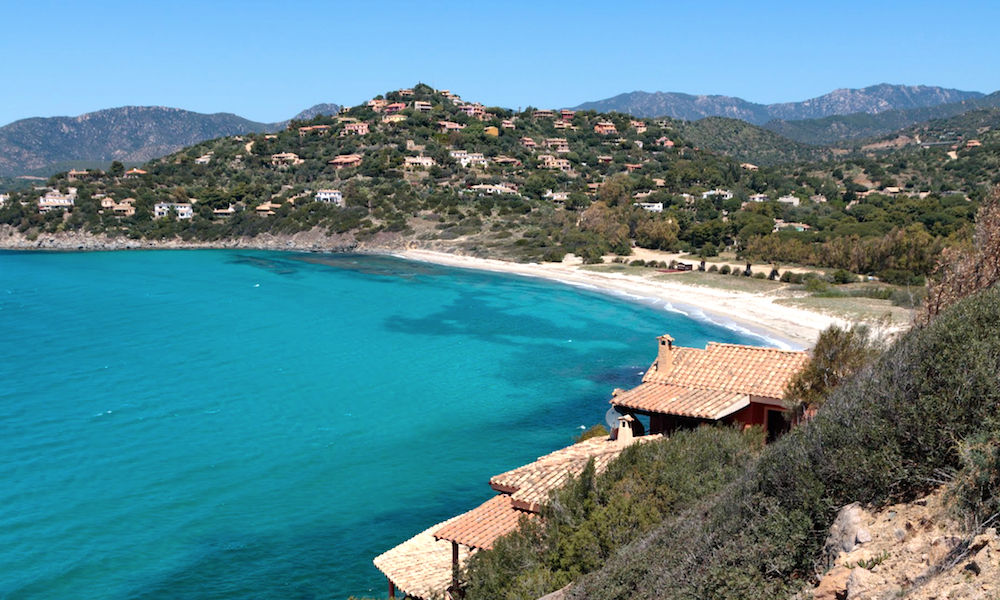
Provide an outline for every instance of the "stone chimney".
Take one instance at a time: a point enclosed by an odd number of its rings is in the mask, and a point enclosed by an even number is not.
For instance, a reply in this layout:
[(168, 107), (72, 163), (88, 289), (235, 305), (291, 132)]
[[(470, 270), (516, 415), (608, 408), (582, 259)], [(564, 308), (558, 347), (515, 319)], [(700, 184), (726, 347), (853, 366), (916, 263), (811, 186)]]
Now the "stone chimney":
[(662, 335), (657, 338), (659, 344), (656, 364), (657, 372), (662, 374), (668, 372), (672, 368), (673, 360), (673, 345), (674, 339), (668, 335)]
[(618, 425), (612, 432), (612, 437), (619, 445), (626, 446), (632, 444), (636, 438), (642, 436), (642, 425), (631, 415), (626, 414), (618, 417)]

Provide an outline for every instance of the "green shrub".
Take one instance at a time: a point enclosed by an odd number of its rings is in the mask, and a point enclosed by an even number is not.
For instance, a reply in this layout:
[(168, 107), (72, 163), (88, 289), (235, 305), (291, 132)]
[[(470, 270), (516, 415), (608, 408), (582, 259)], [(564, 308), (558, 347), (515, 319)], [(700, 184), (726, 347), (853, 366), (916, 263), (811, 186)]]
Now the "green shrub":
[(907, 270), (893, 269), (888, 269), (878, 273), (879, 278), (887, 283), (902, 286), (912, 286), (921, 287), (925, 285), (926, 281), (924, 275), (919, 275)]
[(840, 285), (845, 284), (853, 283), (857, 282), (857, 276), (850, 272), (844, 269), (836, 269), (831, 276), (832, 283)]
[(820, 278), (804, 278), (806, 291), (813, 293), (818, 293), (827, 292), (829, 288), (828, 284)]
[(657, 527), (667, 516), (686, 509), (732, 482), (761, 451), (763, 438), (761, 430), (741, 431), (735, 428), (707, 427), (675, 433), (670, 439), (631, 445), (596, 478), (592, 461), (582, 474), (554, 493), (544, 514), (544, 523), (530, 522), (495, 542), (493, 551), (476, 553), (468, 563), (464, 574), (468, 599), (522, 598), (534, 599), (560, 588), (603, 565), (619, 549)]
[(731, 267), (727, 264), (728, 265), (724, 265), (720, 268), (719, 269), (719, 273), (723, 275), (729, 275), (731, 271)]
[(955, 501), (954, 508), (957, 515), (964, 520), (967, 528), (972, 531), (977, 531), (986, 526), (994, 525), (1000, 515), (1000, 431), (993, 430), (981, 432), (962, 442), (959, 447), (962, 468), (952, 485), (951, 494)]
[(579, 435), (574, 437), (574, 444), (589, 439), (603, 437), (609, 437), (610, 432), (606, 426), (602, 424), (596, 424)]
[(718, 266), (713, 264), (708, 268), (708, 272), (715, 273), (719, 272), (720, 270)]
[(938, 485), (942, 473), (957, 472), (968, 507), (983, 516), (1000, 507), (994, 507), (998, 461), (993, 441), (1000, 428), (1000, 337), (995, 328), (1000, 319), (1000, 293), (995, 289), (957, 304), (923, 329), (914, 329), (903, 336), (873, 364), (831, 394), (815, 417), (766, 448), (758, 461), (748, 463), (743, 477), (722, 492), (673, 515), (663, 525), (617, 552), (600, 571), (581, 579), (568, 597), (602, 599), (639, 597), (654, 589), (658, 598), (766, 599), (795, 594), (815, 574), (832, 566), (820, 553), (829, 527), (839, 507), (855, 501), (876, 506), (914, 499)]

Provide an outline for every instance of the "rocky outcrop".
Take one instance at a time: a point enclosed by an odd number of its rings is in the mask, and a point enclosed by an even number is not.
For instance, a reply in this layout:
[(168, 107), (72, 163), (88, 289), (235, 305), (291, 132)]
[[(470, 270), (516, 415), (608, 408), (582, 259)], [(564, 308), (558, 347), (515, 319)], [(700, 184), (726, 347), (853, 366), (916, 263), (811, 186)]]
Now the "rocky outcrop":
[(330, 235), (319, 228), (291, 235), (262, 234), (254, 237), (244, 237), (211, 241), (185, 240), (173, 238), (163, 240), (133, 239), (119, 236), (115, 237), (79, 232), (52, 234), (41, 234), (36, 237), (29, 237), (6, 225), (0, 225), (0, 249), (16, 250), (92, 251), (136, 250), (145, 249), (251, 249), (314, 252), (342, 252), (374, 250), (392, 250), (403, 246), (396, 235), (382, 234), (361, 244), (351, 235)]
[(962, 599), (995, 598), (1000, 591), (1000, 538), (995, 529), (988, 529), (977, 535), (968, 535), (949, 513), (942, 490), (914, 503), (892, 506), (873, 514), (854, 504), (843, 507), (832, 526), (824, 550), (824, 558), (829, 559), (830, 567), (810, 594), (814, 600), (844, 600), (908, 598), (931, 600), (937, 598)]

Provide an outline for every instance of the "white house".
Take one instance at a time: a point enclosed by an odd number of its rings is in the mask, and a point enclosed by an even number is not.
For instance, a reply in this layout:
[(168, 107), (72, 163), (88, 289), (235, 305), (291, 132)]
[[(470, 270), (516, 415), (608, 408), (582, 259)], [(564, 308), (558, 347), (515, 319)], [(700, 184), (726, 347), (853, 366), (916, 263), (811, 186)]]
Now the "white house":
[(778, 202), (788, 204), (795, 206), (799, 206), (800, 202), (800, 199), (794, 195), (788, 194), (789, 195), (782, 196), (777, 199)]
[(165, 218), (169, 216), (171, 208), (175, 211), (177, 220), (188, 220), (193, 218), (193, 206), (189, 203), (175, 203), (159, 202), (154, 205), (154, 214), (155, 218)]
[(470, 153), (464, 150), (453, 150), (448, 153), (453, 159), (460, 163), (462, 167), (467, 167), (471, 164), (485, 167), (489, 163), (482, 153)]
[(769, 196), (766, 194), (760, 193), (749, 196), (748, 201), (750, 202), (754, 202), (758, 203), (762, 202), (766, 202), (770, 200)]
[(436, 165), (436, 163), (433, 158), (421, 156), (415, 157), (404, 157), (404, 168), (409, 169), (430, 168)]
[(634, 205), (639, 207), (649, 212), (659, 213), (663, 211), (663, 202), (635, 202)]
[(317, 190), (314, 201), (326, 203), (331, 203), (337, 206), (344, 206), (344, 201), (342, 193), (340, 190), (330, 189), (326, 189), (322, 190)]
[(720, 189), (714, 189), (701, 194), (702, 199), (707, 199), (712, 196), (721, 196), (723, 200), (731, 199), (734, 195), (732, 191)]
[(77, 193), (77, 188), (69, 188), (68, 193), (64, 194), (54, 189), (48, 189), (44, 195), (38, 198), (39, 213), (45, 213), (57, 209), (64, 209), (74, 206)]
[(508, 194), (515, 195), (519, 195), (516, 189), (502, 184), (495, 185), (491, 184), (480, 184), (471, 186), (468, 190), (482, 195), (503, 195)]
[(0, 207), (4, 206), (9, 200), (10, 198), (9, 194), (0, 194)]

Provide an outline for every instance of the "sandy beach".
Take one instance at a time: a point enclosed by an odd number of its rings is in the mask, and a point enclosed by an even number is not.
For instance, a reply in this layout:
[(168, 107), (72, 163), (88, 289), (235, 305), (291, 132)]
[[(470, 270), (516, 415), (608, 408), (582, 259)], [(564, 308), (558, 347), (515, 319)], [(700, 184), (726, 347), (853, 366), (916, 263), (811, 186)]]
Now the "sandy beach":
[(580, 265), (563, 263), (520, 264), (500, 260), (476, 258), (434, 251), (413, 249), (397, 253), (402, 258), (456, 267), (502, 272), (549, 279), (573, 285), (591, 286), (613, 293), (660, 299), (679, 311), (695, 317), (702, 315), (720, 324), (741, 328), (761, 337), (774, 346), (793, 349), (806, 349), (811, 347), (822, 330), (833, 324), (848, 325), (847, 321), (825, 314), (777, 304), (774, 296), (707, 287), (619, 273), (604, 273), (583, 269)]

